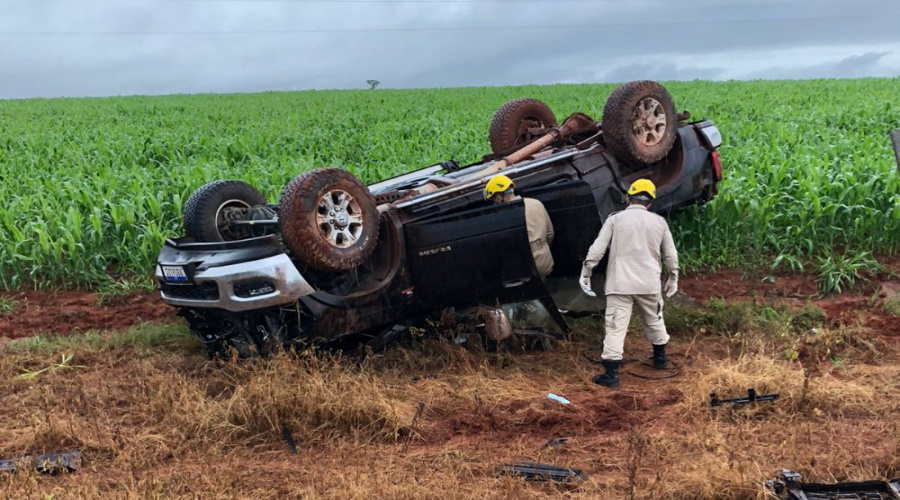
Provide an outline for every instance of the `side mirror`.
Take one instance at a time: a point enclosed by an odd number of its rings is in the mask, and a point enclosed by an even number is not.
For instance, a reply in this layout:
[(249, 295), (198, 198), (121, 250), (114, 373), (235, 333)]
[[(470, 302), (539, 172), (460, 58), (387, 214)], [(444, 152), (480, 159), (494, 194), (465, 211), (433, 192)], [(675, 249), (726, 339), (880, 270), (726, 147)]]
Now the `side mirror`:
[(898, 170), (900, 170), (900, 128), (891, 132), (891, 138), (892, 144), (895, 154), (898, 165)]

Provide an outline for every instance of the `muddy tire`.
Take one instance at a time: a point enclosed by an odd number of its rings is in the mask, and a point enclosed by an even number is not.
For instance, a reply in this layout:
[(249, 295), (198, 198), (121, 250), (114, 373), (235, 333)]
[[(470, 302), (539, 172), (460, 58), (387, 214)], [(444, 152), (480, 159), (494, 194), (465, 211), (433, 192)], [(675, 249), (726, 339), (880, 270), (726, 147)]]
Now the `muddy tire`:
[(334, 168), (316, 170), (299, 175), (286, 186), (282, 194), (279, 223), (283, 241), (293, 255), (314, 269), (331, 272), (343, 271), (355, 268), (367, 260), (375, 250), (379, 229), (378, 213), (375, 200), (365, 185), (349, 172)]
[(489, 134), (491, 148), (493, 153), (501, 153), (540, 137), (541, 134), (535, 134), (532, 129), (541, 128), (552, 128), (558, 125), (553, 113), (547, 105), (539, 100), (526, 98), (510, 101), (503, 105), (493, 116)]
[(628, 163), (637, 164), (650, 164), (662, 160), (668, 153), (675, 141), (677, 120), (673, 99), (663, 86), (653, 81), (635, 81), (620, 86), (610, 95), (604, 108), (602, 123), (603, 136), (607, 146), (616, 157)]
[(186, 234), (200, 242), (218, 242), (239, 240), (247, 236), (234, 233), (228, 227), (229, 215), (235, 211), (241, 211), (266, 203), (265, 197), (254, 187), (241, 181), (233, 180), (221, 180), (208, 183), (196, 190), (189, 198), (183, 208), (183, 222)]

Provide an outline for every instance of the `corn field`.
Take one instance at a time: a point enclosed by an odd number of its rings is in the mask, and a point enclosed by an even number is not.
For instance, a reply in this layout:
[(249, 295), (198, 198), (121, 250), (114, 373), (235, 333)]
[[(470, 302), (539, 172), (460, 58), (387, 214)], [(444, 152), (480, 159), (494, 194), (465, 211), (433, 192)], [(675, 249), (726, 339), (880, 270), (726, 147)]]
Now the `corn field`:
[[(242, 179), (258, 187), (274, 203), (284, 185), (298, 173), (321, 166), (342, 166), (368, 182), (448, 159), (470, 164), (489, 151), (487, 132), (493, 112), (511, 98), (532, 97), (546, 101), (559, 117), (581, 110), (597, 119), (614, 85), (556, 85), (548, 86), (410, 90), (318, 91), (255, 94), (0, 101), (0, 285), (3, 289), (92, 286), (118, 276), (149, 276), (165, 237), (181, 235), (181, 206), (195, 189), (208, 181), (225, 178)], [(720, 126), (725, 142), (721, 150), (725, 176), (718, 197), (703, 209), (689, 209), (670, 220), (683, 259), (688, 266), (758, 264), (796, 267), (837, 254), (846, 255), (896, 253), (900, 247), (900, 183), (887, 134), (900, 126), (900, 78), (782, 82), (680, 82), (667, 84), (679, 110), (689, 109), (695, 119), (710, 118)]]

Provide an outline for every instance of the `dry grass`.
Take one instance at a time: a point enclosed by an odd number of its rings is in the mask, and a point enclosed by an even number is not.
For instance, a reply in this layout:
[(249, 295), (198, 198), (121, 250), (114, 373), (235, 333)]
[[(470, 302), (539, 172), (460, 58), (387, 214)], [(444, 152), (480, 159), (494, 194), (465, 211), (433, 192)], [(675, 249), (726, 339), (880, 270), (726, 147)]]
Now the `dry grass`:
[[(884, 299), (884, 307), (885, 311), (894, 316), (900, 317), (900, 293), (895, 293)], [(2, 307), (0, 307), (0, 311), (2, 311)]]
[[(138, 342), (130, 342), (98, 350), (96, 337), (82, 346), (74, 339), (51, 348), (5, 349), (0, 366), (0, 457), (73, 449), (82, 450), (86, 466), (78, 473), (54, 478), (22, 474), (0, 476), (0, 498), (268, 498), (360, 499), (365, 498), (517, 498), (764, 499), (763, 481), (782, 467), (799, 469), (806, 479), (824, 481), (900, 477), (900, 443), (895, 420), (900, 404), (890, 396), (900, 390), (900, 367), (895, 346), (882, 346), (881, 358), (875, 359), (863, 348), (845, 348), (839, 363), (808, 355), (795, 362), (784, 357), (784, 339), (750, 335), (675, 339), (672, 352), (684, 352), (690, 346), (693, 361), (682, 376), (662, 382), (644, 381), (625, 374), (622, 388), (613, 392), (588, 383), (598, 368), (582, 356), (597, 333), (597, 323), (579, 321), (578, 342), (557, 343), (553, 351), (492, 354), (438, 340), (391, 349), (360, 364), (351, 358), (307, 354), (233, 365), (212, 365), (169, 330)], [(532, 483), (495, 474), (499, 464), (528, 459), (579, 468), (590, 476), (584, 483), (569, 486)], [(710, 390), (725, 398), (745, 394), (748, 387), (782, 394), (777, 403), (713, 410), (707, 405)], [(637, 359), (650, 352), (645, 340), (632, 333), (625, 351)], [(61, 352), (73, 355), (66, 367), (53, 367), (28, 380), (16, 376), (60, 363)], [(287, 426), (301, 451), (292, 456), (281, 432)], [(545, 398), (548, 391), (564, 395), (574, 403), (568, 408)], [(552, 437), (570, 437), (563, 447), (541, 447)]]

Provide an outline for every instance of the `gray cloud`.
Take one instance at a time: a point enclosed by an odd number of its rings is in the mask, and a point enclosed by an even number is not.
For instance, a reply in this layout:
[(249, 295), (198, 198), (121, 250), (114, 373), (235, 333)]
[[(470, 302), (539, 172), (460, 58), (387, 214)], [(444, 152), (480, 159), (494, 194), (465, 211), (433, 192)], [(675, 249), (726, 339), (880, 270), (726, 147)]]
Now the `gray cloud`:
[(882, 60), (893, 53), (889, 52), (867, 52), (862, 54), (847, 57), (831, 62), (809, 65), (774, 66), (747, 74), (747, 78), (766, 78), (789, 79), (820, 78), (855, 78), (873, 76), (891, 76), (900, 75), (900, 65), (881, 65)]
[(665, 64), (647, 64), (635, 63), (616, 67), (602, 75), (602, 80), (610, 82), (622, 82), (640, 79), (663, 80), (686, 80), (699, 79), (712, 80), (721, 79), (725, 68), (718, 67), (680, 67), (673, 63)]
[[(616, 81), (635, 79), (800, 78), (815, 76), (879, 76), (900, 74), (896, 46), (900, 46), (900, 3), (893, 0), (862, 0), (849, 13), (844, 0), (678, 0), (518, 2), (346, 2), (123, 0), (36, 0), (6, 3), (0, 0), (0, 97), (61, 96), (289, 90), (315, 88), (365, 88), (365, 80), (375, 78), (392, 88)], [(819, 55), (814, 62), (795, 59), (799, 47)]]

